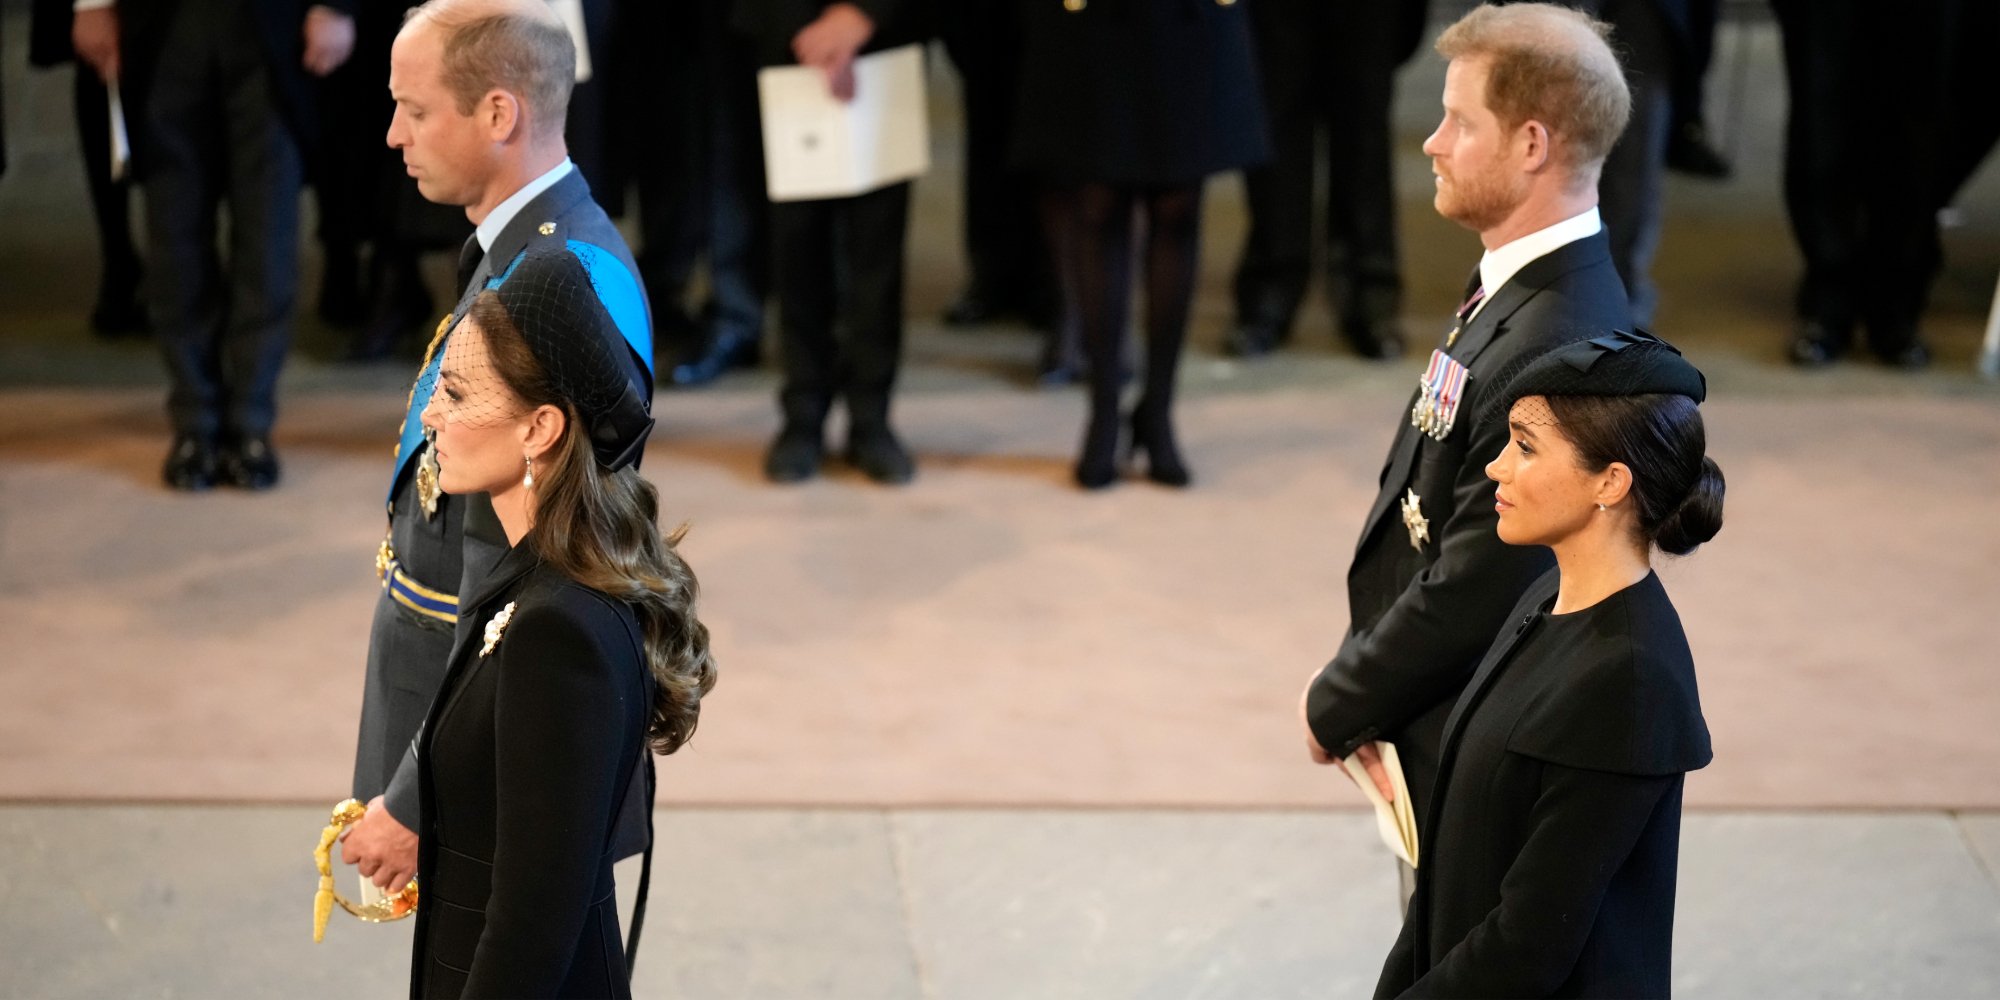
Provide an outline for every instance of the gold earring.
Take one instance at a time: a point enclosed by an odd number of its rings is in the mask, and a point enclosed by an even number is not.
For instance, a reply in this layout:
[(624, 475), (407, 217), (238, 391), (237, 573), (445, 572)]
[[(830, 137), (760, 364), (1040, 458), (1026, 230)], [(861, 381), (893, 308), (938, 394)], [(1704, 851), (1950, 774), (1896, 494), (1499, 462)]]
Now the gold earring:
[(524, 457), (526, 468), (523, 480), (524, 487), (531, 489), (534, 485), (534, 477), (531, 457)]

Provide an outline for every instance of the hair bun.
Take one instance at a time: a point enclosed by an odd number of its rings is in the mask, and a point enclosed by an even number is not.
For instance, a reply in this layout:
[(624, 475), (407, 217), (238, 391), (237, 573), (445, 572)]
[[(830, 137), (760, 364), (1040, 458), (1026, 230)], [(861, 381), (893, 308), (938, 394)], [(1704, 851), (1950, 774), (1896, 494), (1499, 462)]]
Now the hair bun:
[(1725, 480), (1719, 467), (1712, 458), (1704, 456), (1701, 471), (1696, 481), (1674, 510), (1663, 519), (1655, 535), (1655, 541), (1661, 550), (1674, 555), (1685, 555), (1714, 537), (1722, 526), (1725, 489)]

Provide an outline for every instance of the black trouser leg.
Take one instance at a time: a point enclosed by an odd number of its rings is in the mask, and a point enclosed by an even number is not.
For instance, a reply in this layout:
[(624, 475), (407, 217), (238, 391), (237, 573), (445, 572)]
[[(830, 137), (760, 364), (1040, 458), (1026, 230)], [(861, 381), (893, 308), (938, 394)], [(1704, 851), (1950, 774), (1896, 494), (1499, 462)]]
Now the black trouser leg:
[(783, 357), (784, 380), (780, 394), (780, 407), (787, 424), (817, 428), (822, 424), (839, 385), (839, 356), (834, 328), (836, 313), (834, 201), (802, 201), (773, 204), (771, 213)]
[(1859, 312), (1855, 291), (1864, 283), (1859, 270), (1862, 206), (1862, 176), (1856, 166), (1866, 154), (1863, 132), (1873, 126), (1859, 111), (1866, 101), (1863, 79), (1850, 73), (1850, 54), (1861, 23), (1860, 5), (1844, 0), (1773, 0), (1772, 6), (1780, 24), (1790, 96), (1784, 174), (1787, 211), (1806, 266), (1796, 298), (1800, 318), (1822, 324), (1838, 342), (1848, 339)]
[(910, 188), (907, 181), (839, 202), (835, 244), (844, 277), (839, 311), (845, 336), (841, 343), (845, 376), (843, 388), (853, 428), (886, 427), (892, 392), (900, 364), (903, 334), (904, 255)]
[(223, 389), (219, 341), (225, 316), (225, 298), (216, 246), (216, 222), (225, 168), (222, 110), (213, 78), (211, 44), (192, 8), (183, 7), (174, 18), (152, 82), (143, 125), (149, 135), (145, 197), (150, 255), (150, 298), (155, 330), (169, 376), (168, 412), (176, 433), (214, 439), (222, 425)]
[(1614, 263), (1627, 288), (1634, 322), (1650, 326), (1658, 295), (1649, 273), (1660, 240), (1663, 218), (1665, 156), (1671, 123), (1674, 46), (1669, 27), (1653, 0), (1608, 0), (1600, 15), (1612, 24), (1624, 51), (1623, 63), (1632, 95), (1632, 113), (1626, 129), (1606, 160), (1599, 185), (1601, 208)]
[(715, 41), (710, 47), (714, 77), (714, 99), (710, 104), (709, 258), (713, 321), (712, 336), (747, 336), (754, 339), (763, 329), (765, 305), (770, 293), (769, 236), (754, 51), (721, 22), (727, 11), (718, 11)]
[(1329, 46), (1323, 57), (1325, 70), (1315, 95), (1324, 111), (1328, 172), (1326, 217), (1327, 227), (1329, 294), (1349, 337), (1372, 338), (1379, 326), (1393, 321), (1400, 314), (1402, 293), (1396, 224), (1391, 116), (1396, 52), (1394, 5), (1351, 1), (1326, 4), (1321, 35)]
[(1249, 11), (1257, 45), (1273, 153), (1269, 163), (1245, 171), (1244, 180), (1249, 226), (1234, 280), (1236, 322), (1243, 326), (1267, 327), (1281, 340), (1287, 337), (1310, 276), (1316, 136), (1319, 128), (1319, 102), (1315, 96), (1315, 34), (1309, 27), (1319, 19), (1307, 5), (1281, 1), (1253, 3)]
[(1004, 309), (1035, 305), (1029, 300), (1044, 295), (1049, 280), (1036, 225), (1032, 184), (1007, 166), (1021, 47), (1016, 11), (1011, 0), (955, 0), (947, 8), (940, 34), (960, 78), (965, 120), (964, 237), (973, 288), (990, 303)]
[[(222, 331), (221, 371), (227, 396), (223, 430), (245, 438), (269, 435), (275, 419), (277, 382), (290, 344), (298, 275), (298, 208), (303, 169), (298, 145), (271, 97), (273, 92), (260, 48), (240, 46), (223, 56), (222, 111), (224, 115), (227, 171), (224, 193), (228, 203), (227, 312)], [(243, 18), (246, 36), (249, 29), (247, 10)]]

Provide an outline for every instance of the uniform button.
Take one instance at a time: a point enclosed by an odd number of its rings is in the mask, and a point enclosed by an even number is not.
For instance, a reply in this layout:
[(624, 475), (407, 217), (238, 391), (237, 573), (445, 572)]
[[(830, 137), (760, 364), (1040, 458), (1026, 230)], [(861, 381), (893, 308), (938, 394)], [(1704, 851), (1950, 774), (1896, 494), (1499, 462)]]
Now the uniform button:
[(1083, 10), (1086, 6), (1086, 0), (1063, 0), (1064, 9), (1070, 12), (1078, 12)]

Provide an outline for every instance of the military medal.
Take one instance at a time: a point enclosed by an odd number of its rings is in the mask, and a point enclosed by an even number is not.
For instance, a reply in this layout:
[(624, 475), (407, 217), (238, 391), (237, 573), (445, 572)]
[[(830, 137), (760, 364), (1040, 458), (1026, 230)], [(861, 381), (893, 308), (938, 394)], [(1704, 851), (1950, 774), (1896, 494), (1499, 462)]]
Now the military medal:
[(435, 518), (441, 491), (439, 484), (439, 469), (435, 456), (435, 449), (428, 441), (419, 462), (416, 477), (416, 485), (419, 503), (427, 519)]
[(1402, 519), (1408, 531), (1412, 546), (1419, 551), (1430, 538), (1427, 519), (1422, 513), (1419, 496), (1411, 489), (1406, 489), (1406, 495), (1401, 502)]
[(378, 580), (386, 582), (389, 573), (395, 562), (390, 535), (386, 535), (380, 544), (376, 555), (375, 564)]
[(1453, 426), (1470, 374), (1466, 367), (1441, 350), (1434, 350), (1430, 363), (1420, 381), (1418, 398), (1413, 407), (1411, 423), (1421, 431), (1441, 442), (1448, 436)]

